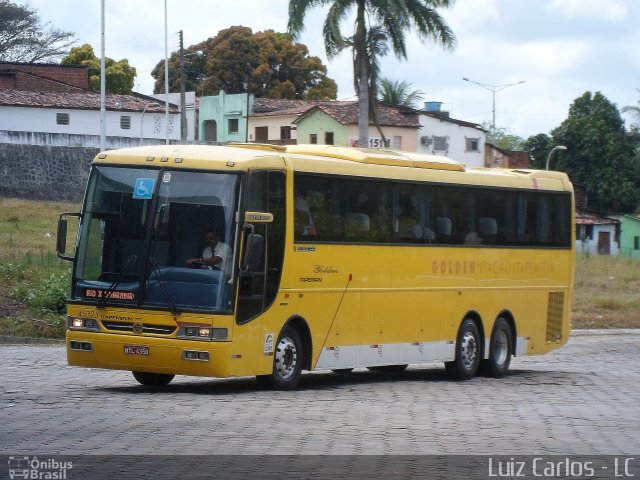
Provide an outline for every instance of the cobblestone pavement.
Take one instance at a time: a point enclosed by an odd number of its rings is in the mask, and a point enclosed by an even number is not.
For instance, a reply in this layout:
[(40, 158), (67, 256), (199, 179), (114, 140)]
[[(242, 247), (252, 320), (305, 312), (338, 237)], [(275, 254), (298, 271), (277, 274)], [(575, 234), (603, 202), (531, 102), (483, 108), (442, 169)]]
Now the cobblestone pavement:
[(297, 392), (276, 392), (260, 390), (253, 378), (227, 379), (176, 378), (170, 386), (157, 390), (137, 385), (129, 372), (93, 370), (66, 366), (64, 346), (0, 345), (0, 454), (101, 455), (122, 454), (311, 454), (410, 454), (562, 455), (633, 454), (640, 453), (640, 334), (603, 335), (574, 336), (567, 346), (545, 356), (514, 358), (510, 375), (503, 379), (477, 378), (467, 382), (447, 381), (441, 364), (409, 368), (404, 374), (392, 375), (359, 370), (351, 374), (305, 373)]

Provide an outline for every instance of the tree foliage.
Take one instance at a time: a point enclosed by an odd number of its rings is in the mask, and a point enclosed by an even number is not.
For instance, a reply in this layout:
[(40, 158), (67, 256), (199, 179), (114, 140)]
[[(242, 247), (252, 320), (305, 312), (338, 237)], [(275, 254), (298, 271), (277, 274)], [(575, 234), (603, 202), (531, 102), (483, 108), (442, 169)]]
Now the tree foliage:
[[(530, 161), (530, 167), (536, 169), (545, 169), (546, 165), (546, 160), (549, 154), (554, 147), (553, 140), (549, 135), (542, 133), (529, 137), (523, 144), (523, 149), (529, 153)], [(551, 165), (550, 169), (556, 169), (556, 165)]]
[[(455, 42), (455, 37), (443, 18), (437, 13), (436, 8), (446, 8), (453, 4), (453, 0), (290, 0), (288, 30), (296, 39), (304, 28), (304, 18), (311, 8), (325, 6), (329, 8), (323, 27), (324, 42), (327, 55), (330, 59), (336, 56), (346, 48), (352, 48), (354, 60), (354, 79), (359, 102), (359, 146), (367, 146), (368, 140), (369, 110), (372, 86), (371, 78), (372, 74), (371, 66), (374, 60), (368, 48), (371, 44), (370, 31), (375, 28), (385, 33), (393, 51), (398, 59), (406, 59), (406, 34), (410, 29), (416, 33), (424, 40), (434, 40), (446, 48), (452, 48)], [(345, 37), (341, 30), (341, 23), (348, 18), (354, 6), (356, 10), (354, 32), (351, 37)]]
[[(127, 58), (117, 61), (107, 57), (105, 59), (105, 88), (107, 93), (124, 94), (129, 94), (133, 90), (136, 74), (136, 69), (129, 65)], [(61, 65), (80, 65), (89, 67), (89, 82), (91, 90), (100, 91), (100, 78), (101, 74), (100, 59), (96, 56), (92, 47), (88, 43), (78, 47), (72, 48), (68, 55), (62, 59)]]
[(393, 81), (387, 78), (381, 78), (379, 84), (379, 88), (378, 97), (381, 102), (393, 105), (402, 106), (412, 108), (417, 108), (417, 103), (421, 100), (424, 93), (418, 90), (411, 90), (412, 84), (406, 80), (400, 81)]
[[(219, 32), (216, 36), (185, 49), (183, 56), (183, 68), (185, 75), (185, 89), (207, 94), (216, 94), (221, 90), (230, 93), (252, 93), (258, 97), (298, 99), (335, 99), (337, 94), (337, 84), (327, 76), (327, 69), (318, 57), (310, 56), (306, 45), (294, 43), (288, 34), (275, 32), (271, 30), (255, 33), (248, 27), (234, 26)], [(180, 91), (180, 61), (179, 52), (173, 52), (169, 60), (169, 79), (170, 91)], [(152, 75), (155, 79), (154, 92), (164, 92), (164, 61), (160, 61), (152, 71)]]
[(482, 126), (487, 132), (486, 141), (502, 149), (513, 151), (523, 150), (524, 139), (515, 134), (512, 133), (509, 129), (505, 128), (494, 127), (487, 122), (483, 122)]
[(64, 55), (75, 42), (74, 34), (51, 27), (49, 23), (42, 23), (36, 11), (24, 6), (16, 4), (7, 0), (0, 0), (0, 61), (17, 62), (28, 62), (26, 63), (53, 61), (57, 60)]
[[(634, 119), (634, 120), (640, 124), (640, 99), (637, 106), (624, 106), (621, 111), (624, 113), (631, 113), (631, 115)], [(637, 89), (638, 93), (640, 93), (640, 89)]]
[(568, 173), (572, 181), (585, 186), (589, 194), (589, 207), (603, 211), (624, 212), (635, 211), (640, 204), (640, 176), (636, 158), (636, 145), (632, 135), (625, 130), (623, 120), (615, 105), (599, 92), (587, 92), (572, 102), (568, 117), (559, 127), (552, 131), (553, 145), (566, 145), (567, 150), (554, 159), (554, 168)]

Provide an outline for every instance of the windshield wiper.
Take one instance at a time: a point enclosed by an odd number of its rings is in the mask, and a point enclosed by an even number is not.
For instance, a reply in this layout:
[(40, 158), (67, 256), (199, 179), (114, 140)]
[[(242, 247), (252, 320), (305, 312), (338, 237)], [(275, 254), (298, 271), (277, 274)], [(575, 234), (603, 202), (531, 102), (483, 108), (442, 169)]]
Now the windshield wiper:
[(127, 261), (122, 269), (118, 274), (107, 290), (104, 295), (97, 304), (97, 308), (104, 308), (122, 279), (126, 274), (129, 267), (137, 262), (138, 258), (134, 253), (128, 257)]
[(173, 300), (167, 287), (161, 271), (157, 263), (153, 257), (149, 257), (149, 264), (152, 266), (153, 270), (156, 274), (158, 283), (163, 294), (170, 311), (174, 316), (180, 315), (180, 311), (177, 307)]

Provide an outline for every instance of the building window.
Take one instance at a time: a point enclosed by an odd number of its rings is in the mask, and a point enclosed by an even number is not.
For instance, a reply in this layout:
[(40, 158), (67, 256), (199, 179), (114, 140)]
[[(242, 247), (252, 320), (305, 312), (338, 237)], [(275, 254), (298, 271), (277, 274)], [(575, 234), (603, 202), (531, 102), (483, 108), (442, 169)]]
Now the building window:
[(334, 133), (332, 132), (325, 132), (325, 144), (328, 145), (334, 145)]
[(310, 134), (309, 137), (309, 143), (312, 144), (316, 144), (318, 143), (317, 134)]
[(640, 250), (640, 236), (634, 236), (634, 250)]
[(229, 119), (228, 122), (228, 132), (231, 133), (238, 133), (239, 129), (239, 120), (237, 119)]
[(281, 126), (280, 129), (280, 139), (283, 140), (288, 140), (292, 138), (291, 135), (291, 126)]
[(433, 139), (434, 151), (448, 151), (449, 149), (448, 141), (448, 137), (444, 136), (434, 136)]
[(465, 150), (468, 152), (478, 152), (479, 150), (479, 146), (480, 140), (479, 138), (475, 138), (465, 137), (466, 147), (465, 145)]
[(131, 128), (131, 116), (126, 115), (122, 115), (120, 118), (120, 128), (123, 129), (127, 129), (127, 130)]
[(56, 123), (59, 125), (69, 125), (69, 114), (67, 113), (56, 113)]
[(393, 138), (392, 145), (392, 149), (399, 150), (401, 150), (402, 146), (402, 137), (400, 136), (394, 136)]

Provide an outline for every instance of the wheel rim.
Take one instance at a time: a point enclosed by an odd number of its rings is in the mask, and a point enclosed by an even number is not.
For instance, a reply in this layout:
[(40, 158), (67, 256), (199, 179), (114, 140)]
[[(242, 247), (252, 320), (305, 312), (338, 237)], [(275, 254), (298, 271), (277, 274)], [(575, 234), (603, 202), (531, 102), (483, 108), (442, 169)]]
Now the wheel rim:
[(493, 354), (494, 358), (495, 364), (500, 366), (504, 365), (508, 357), (509, 353), (509, 341), (506, 331), (502, 330), (497, 331), (495, 335)]
[(463, 367), (467, 370), (471, 370), (474, 366), (476, 362), (477, 358), (477, 342), (475, 337), (472, 332), (466, 332), (463, 336), (461, 344), (460, 356), (462, 363)]
[(297, 364), (297, 350), (294, 342), (290, 338), (286, 337), (280, 340), (275, 355), (275, 367), (278, 374), (282, 379), (286, 379), (293, 375), (295, 372)]

